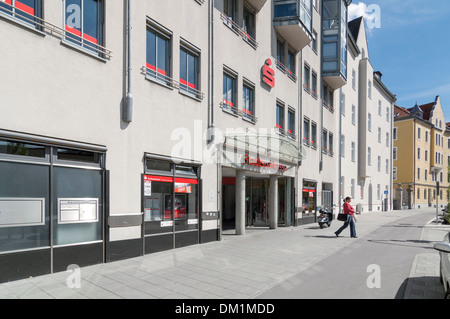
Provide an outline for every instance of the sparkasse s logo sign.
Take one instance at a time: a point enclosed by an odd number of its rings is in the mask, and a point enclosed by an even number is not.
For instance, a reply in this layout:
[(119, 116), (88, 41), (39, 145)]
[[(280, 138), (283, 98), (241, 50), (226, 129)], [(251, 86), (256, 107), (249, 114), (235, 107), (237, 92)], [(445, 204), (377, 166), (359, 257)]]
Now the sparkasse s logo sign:
[(272, 62), (270, 58), (266, 60), (262, 71), (262, 81), (272, 88), (275, 87), (275, 73), (274, 69), (271, 68)]

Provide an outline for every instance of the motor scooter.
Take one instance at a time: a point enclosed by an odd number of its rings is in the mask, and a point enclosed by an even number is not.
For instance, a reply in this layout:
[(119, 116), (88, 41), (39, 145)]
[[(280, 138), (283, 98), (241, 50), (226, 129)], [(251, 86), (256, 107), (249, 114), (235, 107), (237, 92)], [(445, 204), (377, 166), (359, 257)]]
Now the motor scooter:
[(333, 219), (333, 215), (332, 212), (328, 211), (330, 210), (326, 208), (321, 208), (319, 211), (320, 215), (318, 217), (318, 222), (321, 229), (323, 228), (330, 227), (331, 223)]

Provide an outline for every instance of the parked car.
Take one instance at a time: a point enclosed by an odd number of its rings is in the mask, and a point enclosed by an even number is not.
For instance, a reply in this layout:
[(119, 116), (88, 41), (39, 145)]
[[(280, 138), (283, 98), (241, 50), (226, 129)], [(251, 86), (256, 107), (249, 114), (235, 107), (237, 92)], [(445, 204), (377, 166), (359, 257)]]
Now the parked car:
[(434, 248), (439, 251), (440, 257), (440, 274), (441, 282), (443, 283), (444, 287), (445, 294), (444, 299), (450, 299), (450, 231), (445, 237), (443, 242), (439, 242), (434, 245)]

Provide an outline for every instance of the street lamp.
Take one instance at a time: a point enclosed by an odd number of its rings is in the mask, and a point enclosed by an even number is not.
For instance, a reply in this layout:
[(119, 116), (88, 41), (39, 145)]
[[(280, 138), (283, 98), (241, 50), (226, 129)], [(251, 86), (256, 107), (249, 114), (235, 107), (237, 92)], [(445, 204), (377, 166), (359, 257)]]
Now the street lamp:
[(435, 166), (431, 169), (434, 174), (436, 183), (436, 219), (435, 223), (438, 224), (438, 207), (439, 191), (439, 187), (438, 174), (442, 169), (442, 167), (437, 167)]

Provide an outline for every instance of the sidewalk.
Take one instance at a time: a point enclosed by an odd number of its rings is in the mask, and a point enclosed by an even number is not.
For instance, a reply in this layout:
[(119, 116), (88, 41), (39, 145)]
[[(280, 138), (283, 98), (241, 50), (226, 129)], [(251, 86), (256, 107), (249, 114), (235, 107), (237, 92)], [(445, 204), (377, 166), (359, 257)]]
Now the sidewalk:
[[(0, 284), (0, 299), (175, 299), (255, 299), (263, 292), (277, 284), (290, 284), (288, 279), (351, 244), (355, 240), (344, 236), (333, 242), (334, 245), (324, 244), (332, 238), (340, 223), (334, 222), (329, 229), (319, 230), (317, 223), (298, 227), (280, 228), (273, 230), (250, 228), (245, 236), (225, 235), (222, 241), (176, 249), (117, 262), (92, 266), (81, 269), (78, 278), (77, 273), (65, 272), (8, 283)], [(425, 256), (418, 255), (413, 266), (406, 290), (405, 298), (420, 297), (419, 287), (423, 286), (423, 278), (436, 277), (436, 269), (427, 265), (433, 266), (436, 262), (436, 253), (431, 252)], [(378, 212), (361, 214), (358, 224), (358, 236), (361, 238), (385, 224), (390, 223), (407, 216), (424, 212), (419, 210), (406, 211)], [(442, 241), (444, 231), (441, 227), (426, 226), (423, 231), (423, 240)], [(436, 292), (436, 298), (443, 298), (443, 293)], [(432, 297), (427, 293), (423, 292), (422, 298)]]
[[(442, 299), (444, 295), (444, 291), (443, 286), (440, 282), (440, 259), (439, 252), (434, 250), (428, 253), (418, 254), (415, 258), (407, 284), (405, 291), (404, 299)], [(444, 237), (450, 230), (450, 225), (435, 224), (435, 219), (432, 219), (423, 229), (421, 241), (436, 242), (442, 241)]]

